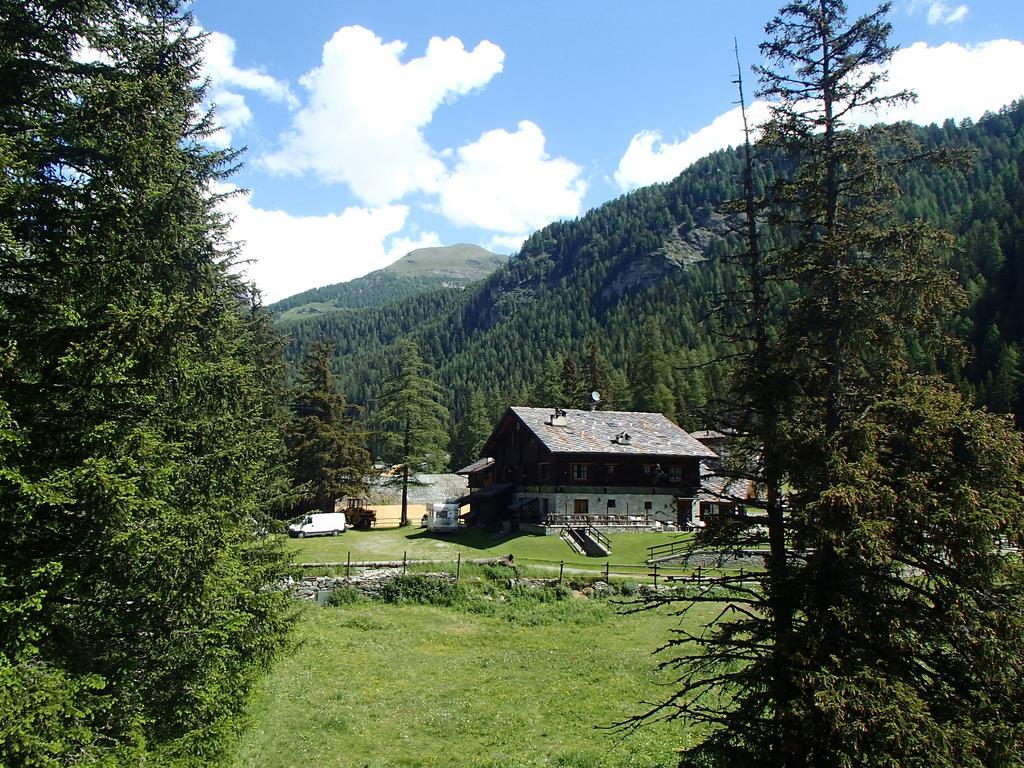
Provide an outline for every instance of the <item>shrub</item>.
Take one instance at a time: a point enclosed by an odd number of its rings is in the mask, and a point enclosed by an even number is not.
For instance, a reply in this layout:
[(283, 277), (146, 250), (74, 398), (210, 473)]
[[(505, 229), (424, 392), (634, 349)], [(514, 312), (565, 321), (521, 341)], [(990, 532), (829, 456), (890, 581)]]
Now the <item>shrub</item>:
[(396, 577), (384, 584), (381, 590), (381, 597), (387, 603), (413, 603), (431, 605), (452, 606), (462, 597), (462, 590), (459, 584), (446, 578), (419, 574), (410, 574)]
[(366, 599), (365, 595), (357, 587), (347, 584), (341, 584), (334, 587), (328, 600), (327, 605), (334, 607), (349, 605), (360, 602)]
[(562, 601), (571, 597), (571, 590), (563, 584), (536, 586), (525, 584), (517, 584), (510, 589), (511, 595), (516, 598), (520, 598), (539, 603), (549, 603)]
[(514, 577), (516, 573), (515, 569), (507, 565), (489, 563), (481, 565), (475, 567), (481, 578), (486, 581), (497, 582), (502, 582)]

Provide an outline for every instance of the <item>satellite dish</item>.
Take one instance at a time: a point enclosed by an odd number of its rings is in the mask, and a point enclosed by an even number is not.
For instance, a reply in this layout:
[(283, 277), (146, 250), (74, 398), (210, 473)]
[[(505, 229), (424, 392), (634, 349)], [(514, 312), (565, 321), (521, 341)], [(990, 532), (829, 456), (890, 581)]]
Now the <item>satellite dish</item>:
[(593, 403), (594, 402), (595, 403), (600, 402), (601, 398), (598, 392), (596, 391), (592, 391), (590, 396)]

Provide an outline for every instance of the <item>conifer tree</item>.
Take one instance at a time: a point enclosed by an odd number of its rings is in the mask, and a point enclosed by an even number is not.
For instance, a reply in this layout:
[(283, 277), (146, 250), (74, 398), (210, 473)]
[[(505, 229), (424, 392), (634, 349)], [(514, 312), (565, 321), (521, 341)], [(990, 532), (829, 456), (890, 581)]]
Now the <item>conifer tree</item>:
[[(1024, 578), (1020, 558), (1004, 546), (1020, 546), (1024, 531), (1022, 440), (1006, 420), (973, 409), (944, 382), (909, 371), (904, 355), (907, 334), (926, 342), (941, 338), (941, 325), (958, 294), (943, 265), (945, 236), (919, 221), (903, 222), (896, 214), (891, 169), (920, 158), (901, 127), (863, 131), (851, 127), (858, 111), (907, 100), (909, 94), (881, 95), (889, 46), (888, 4), (851, 21), (841, 0), (793, 0), (767, 27), (760, 91), (775, 102), (761, 147), (789, 157), (794, 165), (759, 204), (748, 196), (750, 288), (765, 289), (769, 280), (795, 287), (796, 297), (771, 339), (755, 321), (753, 343), (737, 378), (733, 418), (753, 437), (735, 471), (768, 483), (767, 514), (748, 514), (701, 534), (698, 545), (728, 549), (769, 543), (769, 566), (762, 574), (713, 578), (687, 594), (692, 603), (724, 603), (735, 618), (670, 642), (682, 686), (675, 698), (656, 711), (710, 725), (709, 737), (685, 755), (683, 765), (833, 766), (838, 765), (1007, 766), (1020, 764), (1024, 693), (1019, 672), (1024, 652)], [(791, 237), (787, 245), (760, 252), (758, 221)], [(777, 489), (789, 488), (785, 520)]]
[(257, 535), (258, 521), (280, 491), (280, 345), (249, 291), (229, 271), (233, 252), (211, 188), (233, 170), (236, 155), (203, 145), (213, 127), (201, 108), (203, 89), (197, 89), (202, 41), (174, 1), (0, 2), (0, 361), (0, 765), (208, 765), (222, 758), (251, 684), (281, 646), (288, 621), (287, 598), (267, 588), (284, 563), (277, 546)]
[(596, 338), (592, 338), (587, 348), (587, 355), (582, 368), (582, 379), (584, 398), (581, 407), (588, 408), (593, 406), (592, 393), (596, 391), (601, 399), (599, 404), (601, 408), (611, 409), (615, 407), (612, 384), (611, 367), (601, 350)]
[(401, 525), (408, 525), (408, 486), (416, 480), (410, 473), (417, 471), (428, 472), (437, 471), (445, 467), (447, 459), (444, 449), (448, 442), (445, 424), (448, 419), (447, 409), (443, 406), (439, 387), (428, 375), (426, 366), (414, 341), (405, 336), (394, 346), (395, 364), (393, 372), (385, 381), (378, 397), (379, 409), (374, 420), (379, 426), (383, 457), (394, 465), (393, 481), (402, 488), (402, 502)]
[(609, 397), (608, 401), (611, 407), (620, 411), (629, 411), (635, 409), (632, 393), (631, 386), (626, 374), (622, 369), (616, 368), (612, 368), (609, 377)]
[(588, 390), (585, 375), (574, 352), (569, 351), (562, 360), (561, 389), (565, 399), (565, 406), (570, 408), (583, 409), (588, 407), (590, 402), (590, 394), (592, 390)]
[(451, 465), (453, 469), (468, 465), (480, 457), (481, 449), (492, 431), (493, 423), (489, 416), (485, 399), (482, 393), (478, 390), (474, 390), (470, 396), (465, 413), (462, 419), (457, 422), (451, 444)]
[(640, 350), (632, 376), (633, 404), (637, 411), (661, 413), (671, 419), (676, 419), (674, 398), (670, 386), (672, 380), (670, 367), (665, 351), (659, 324), (653, 317), (649, 317), (644, 324), (641, 339)]
[(564, 407), (567, 401), (563, 388), (562, 374), (563, 368), (563, 362), (558, 356), (548, 355), (545, 359), (526, 399), (526, 405), (534, 407)]
[(292, 466), (293, 492), (300, 510), (317, 509), (333, 513), (337, 497), (354, 496), (364, 493), (373, 466), (367, 443), (368, 435), (351, 417), (346, 398), (336, 390), (335, 377), (331, 369), (333, 346), (325, 341), (313, 345), (303, 363), (293, 402), (293, 420), (288, 431), (289, 456)]

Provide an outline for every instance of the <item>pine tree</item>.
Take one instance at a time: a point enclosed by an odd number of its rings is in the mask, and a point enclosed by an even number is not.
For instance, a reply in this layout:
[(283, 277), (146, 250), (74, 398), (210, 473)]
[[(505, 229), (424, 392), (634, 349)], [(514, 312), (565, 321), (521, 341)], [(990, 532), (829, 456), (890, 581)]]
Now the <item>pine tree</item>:
[(674, 398), (670, 386), (672, 380), (670, 366), (665, 352), (660, 328), (657, 321), (652, 317), (646, 320), (642, 332), (640, 349), (633, 375), (632, 387), (634, 407), (639, 411), (661, 413), (671, 419), (676, 419)]
[(451, 464), (454, 469), (465, 466), (479, 458), (481, 450), (493, 428), (493, 422), (488, 414), (485, 398), (479, 390), (474, 390), (470, 396), (465, 413), (456, 425), (451, 443)]
[(353, 420), (345, 397), (336, 391), (335, 377), (331, 369), (333, 347), (330, 343), (320, 342), (313, 345), (303, 364), (293, 403), (294, 419), (288, 431), (289, 456), (292, 468), (293, 490), (299, 510), (317, 509), (333, 513), (337, 497), (361, 495), (367, 488), (367, 481), (372, 471), (372, 462), (367, 444), (367, 433)]
[(563, 388), (562, 376), (563, 362), (560, 358), (554, 355), (548, 355), (543, 363), (526, 400), (525, 405), (533, 407), (563, 407), (567, 401)]
[(379, 407), (374, 419), (379, 426), (383, 457), (394, 465), (394, 482), (402, 487), (402, 502), (401, 525), (408, 525), (408, 487), (416, 478), (410, 476), (413, 471), (429, 472), (441, 470), (448, 462), (443, 448), (448, 442), (445, 427), (449, 415), (442, 403), (439, 387), (427, 374), (426, 366), (415, 343), (407, 337), (399, 340), (394, 349), (395, 361), (394, 372), (384, 383), (378, 399)]
[[(1024, 694), (1020, 676), (1024, 647), (1024, 575), (1020, 560), (1003, 548), (1024, 538), (1024, 505), (1021, 496), (1024, 445), (1006, 420), (971, 409), (953, 389), (934, 377), (912, 375), (903, 356), (907, 334), (925, 342), (941, 338), (941, 323), (958, 295), (942, 263), (946, 237), (918, 220), (905, 223), (896, 215), (891, 170), (921, 157), (900, 127), (867, 131), (850, 128), (856, 111), (906, 100), (910, 95), (879, 96), (890, 48), (887, 6), (851, 21), (841, 0), (794, 0), (767, 27), (760, 91), (775, 102), (761, 148), (792, 159), (792, 172), (777, 180), (762, 203), (747, 198), (750, 288), (764, 290), (770, 281), (795, 287), (796, 297), (771, 338), (755, 320), (752, 344), (737, 378), (733, 417), (763, 444), (747, 446), (745, 461), (732, 469), (789, 492), (785, 521), (778, 500), (766, 499), (767, 514), (749, 514), (702, 534), (697, 545), (728, 549), (770, 544), (769, 566), (763, 573), (713, 578), (686, 595), (690, 605), (711, 602), (732, 619), (670, 642), (683, 687), (659, 711), (713, 726), (706, 740), (685, 755), (683, 765), (818, 766), (849, 765), (1019, 765)], [(792, 240), (777, 249), (759, 250), (761, 210), (769, 228), (786, 231)]]
[(563, 357), (561, 379), (561, 390), (565, 400), (565, 405), (570, 408), (583, 409), (589, 407), (591, 390), (587, 389), (587, 381), (575, 354), (571, 350)]
[[(287, 598), (266, 588), (285, 563), (276, 545), (257, 536), (258, 521), (281, 491), (279, 343), (249, 292), (230, 272), (231, 248), (211, 187), (234, 169), (234, 153), (209, 150), (202, 141), (213, 128), (202, 112), (203, 90), (196, 88), (202, 42), (174, 2), (0, 3), (0, 272), (0, 454), (0, 762), (6, 765), (215, 763), (223, 755), (251, 685), (281, 645), (288, 622)], [(82, 57), (83, 44), (100, 55)]]
[(612, 386), (611, 368), (601, 349), (595, 337), (588, 345), (586, 358), (581, 370), (583, 389), (585, 399), (580, 407), (593, 407), (592, 393), (597, 392), (600, 398), (599, 406), (610, 410), (615, 408)]

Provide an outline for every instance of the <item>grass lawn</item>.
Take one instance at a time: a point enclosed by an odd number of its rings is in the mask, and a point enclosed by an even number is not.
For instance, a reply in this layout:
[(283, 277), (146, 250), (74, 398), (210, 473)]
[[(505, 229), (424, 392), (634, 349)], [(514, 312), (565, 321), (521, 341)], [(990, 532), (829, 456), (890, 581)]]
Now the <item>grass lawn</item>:
[(299, 646), (275, 666), (249, 709), (254, 726), (241, 736), (233, 768), (434, 766), (459, 767), (667, 768), (679, 762), (675, 750), (691, 738), (679, 723), (650, 726), (625, 736), (600, 728), (642, 710), (641, 700), (659, 700), (671, 690), (656, 672), (652, 651), (679, 621), (666, 613), (620, 614), (605, 600), (567, 600), (519, 605), (514, 597), (484, 613), (459, 608), (362, 602), (342, 607), (304, 608), (297, 631)]
[(527, 563), (557, 565), (561, 560), (568, 564), (585, 565), (596, 570), (603, 567), (605, 563), (641, 565), (645, 563), (648, 547), (682, 538), (688, 534), (651, 532), (609, 534), (613, 550), (608, 558), (587, 557), (576, 553), (560, 537), (522, 534), (500, 536), (472, 529), (453, 534), (433, 534), (412, 525), (404, 528), (363, 531), (350, 530), (338, 537), (319, 537), (300, 540), (291, 538), (286, 545), (294, 563), (346, 562), (350, 552), (352, 561), (401, 560), (406, 552), (409, 559), (440, 559), (455, 560), (460, 552), (463, 559), (497, 557), (512, 554), (516, 560)]

